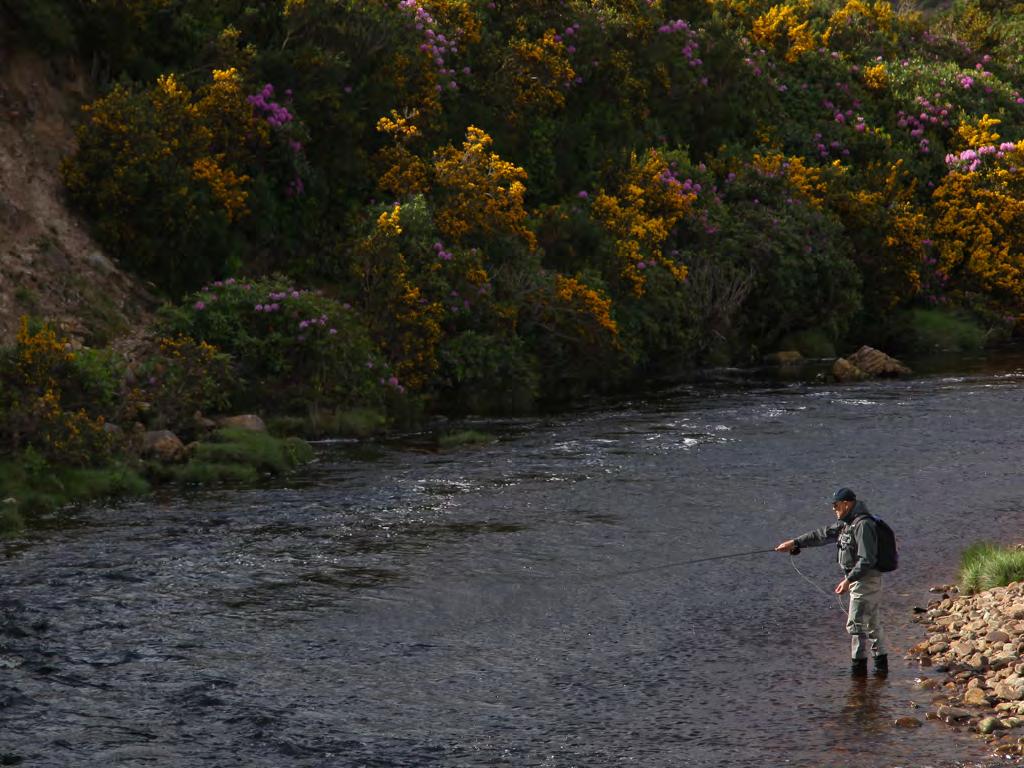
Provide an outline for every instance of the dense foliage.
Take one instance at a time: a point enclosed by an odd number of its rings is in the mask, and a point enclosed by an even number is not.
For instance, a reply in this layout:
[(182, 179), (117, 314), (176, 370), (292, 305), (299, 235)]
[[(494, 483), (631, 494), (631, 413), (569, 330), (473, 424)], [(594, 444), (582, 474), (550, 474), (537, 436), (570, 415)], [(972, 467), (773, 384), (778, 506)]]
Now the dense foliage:
[(522, 408), (539, 395), (560, 397), (695, 363), (753, 360), (783, 344), (886, 342), (896, 318), (930, 305), (968, 311), (990, 328), (1013, 329), (1024, 302), (1024, 98), (1014, 85), (1024, 79), (1023, 26), (1015, 7), (988, 0), (959, 0), (949, 9), (924, 13), (881, 0), (568, 0), (559, 4), (529, 0), (203, 0), (2, 0), (21, 35), (48, 49), (94, 57), (102, 93), (82, 114), (77, 152), (64, 165), (70, 198), (89, 216), (104, 247), (178, 303), (168, 329), (231, 354), (252, 394), (333, 407), (382, 403), (396, 395), (480, 411)]

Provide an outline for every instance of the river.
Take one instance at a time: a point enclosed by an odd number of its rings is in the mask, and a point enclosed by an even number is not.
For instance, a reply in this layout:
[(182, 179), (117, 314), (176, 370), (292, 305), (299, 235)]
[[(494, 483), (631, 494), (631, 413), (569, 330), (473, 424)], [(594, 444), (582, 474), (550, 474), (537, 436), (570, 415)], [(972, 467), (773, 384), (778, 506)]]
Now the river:
[[(214, 767), (615, 766), (913, 768), (998, 764), (980, 739), (935, 721), (913, 731), (892, 726), (898, 716), (924, 717), (934, 693), (917, 689), (914, 679), (931, 674), (904, 661), (902, 651), (925, 637), (911, 610), (929, 601), (928, 586), (954, 580), (958, 553), (971, 540), (1022, 540), (1024, 485), (1024, 358), (972, 362), (967, 373), (848, 385), (757, 379), (689, 384), (568, 414), (486, 423), (501, 438), (493, 444), (438, 453), (418, 448), (415, 435), (397, 444), (321, 444), (318, 461), (281, 487), (212, 490), (78, 510), (25, 538), (0, 545), (0, 765)], [(859, 684), (848, 678), (848, 636), (831, 588), (839, 579), (832, 547), (805, 550), (797, 559), (775, 553), (655, 569), (678, 561), (765, 548), (832, 519), (828, 496), (838, 485), (850, 485), (901, 537), (901, 568), (888, 577), (884, 616), (892, 646), (890, 678)]]

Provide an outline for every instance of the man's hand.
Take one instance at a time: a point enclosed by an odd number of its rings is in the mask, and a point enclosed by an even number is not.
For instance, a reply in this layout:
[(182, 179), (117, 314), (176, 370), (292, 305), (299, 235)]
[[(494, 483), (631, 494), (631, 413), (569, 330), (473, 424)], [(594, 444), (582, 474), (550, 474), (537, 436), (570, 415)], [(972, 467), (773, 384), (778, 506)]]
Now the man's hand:
[(834, 589), (835, 594), (839, 595), (843, 594), (847, 592), (849, 588), (849, 582), (845, 577)]
[(782, 552), (792, 552), (796, 548), (796, 544), (795, 540), (787, 540), (778, 545), (775, 549), (775, 551)]

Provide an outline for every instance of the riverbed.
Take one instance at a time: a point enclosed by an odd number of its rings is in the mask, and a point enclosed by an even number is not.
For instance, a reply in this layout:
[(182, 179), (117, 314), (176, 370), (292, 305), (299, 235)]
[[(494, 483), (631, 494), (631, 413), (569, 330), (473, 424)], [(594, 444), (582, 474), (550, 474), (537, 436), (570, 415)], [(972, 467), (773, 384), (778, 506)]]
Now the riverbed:
[[(492, 444), (436, 453), (414, 436), (394, 444), (321, 444), (318, 461), (281, 487), (212, 490), (74, 510), (55, 524), (0, 548), (0, 766), (397, 766), (693, 766), (828, 766), (856, 768), (999, 765), (979, 738), (924, 718), (934, 694), (914, 684), (930, 674), (903, 661), (903, 651), (923, 638), (911, 608), (928, 603), (928, 586), (954, 580), (959, 550), (976, 539), (1024, 541), (1024, 360), (972, 364), (968, 373), (846, 385), (753, 378), (687, 384), (566, 414), (479, 424), (500, 438)], [(762, 549), (831, 520), (830, 493), (847, 484), (900, 536), (901, 568), (886, 578), (892, 673), (887, 680), (850, 681), (845, 620), (830, 588), (840, 579), (832, 546), (806, 550), (797, 558), (771, 553), (679, 566), (682, 561)], [(894, 719), (911, 716), (925, 723), (914, 730), (893, 727)]]

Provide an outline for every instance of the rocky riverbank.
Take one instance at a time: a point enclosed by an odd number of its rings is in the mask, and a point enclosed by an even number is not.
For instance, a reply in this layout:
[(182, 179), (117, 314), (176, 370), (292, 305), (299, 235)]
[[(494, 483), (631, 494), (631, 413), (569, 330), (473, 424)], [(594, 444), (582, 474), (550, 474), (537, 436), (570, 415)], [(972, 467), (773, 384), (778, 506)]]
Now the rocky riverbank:
[(923, 680), (921, 686), (936, 690), (935, 709), (928, 714), (928, 719), (940, 719), (974, 729), (991, 741), (996, 753), (1002, 755), (1024, 755), (1024, 607), (1024, 582), (1014, 582), (1005, 587), (994, 588), (974, 595), (958, 595), (955, 587), (946, 588), (942, 598), (931, 602), (915, 620), (927, 626), (928, 638), (909, 650), (908, 658), (945, 675), (945, 680), (933, 678)]

